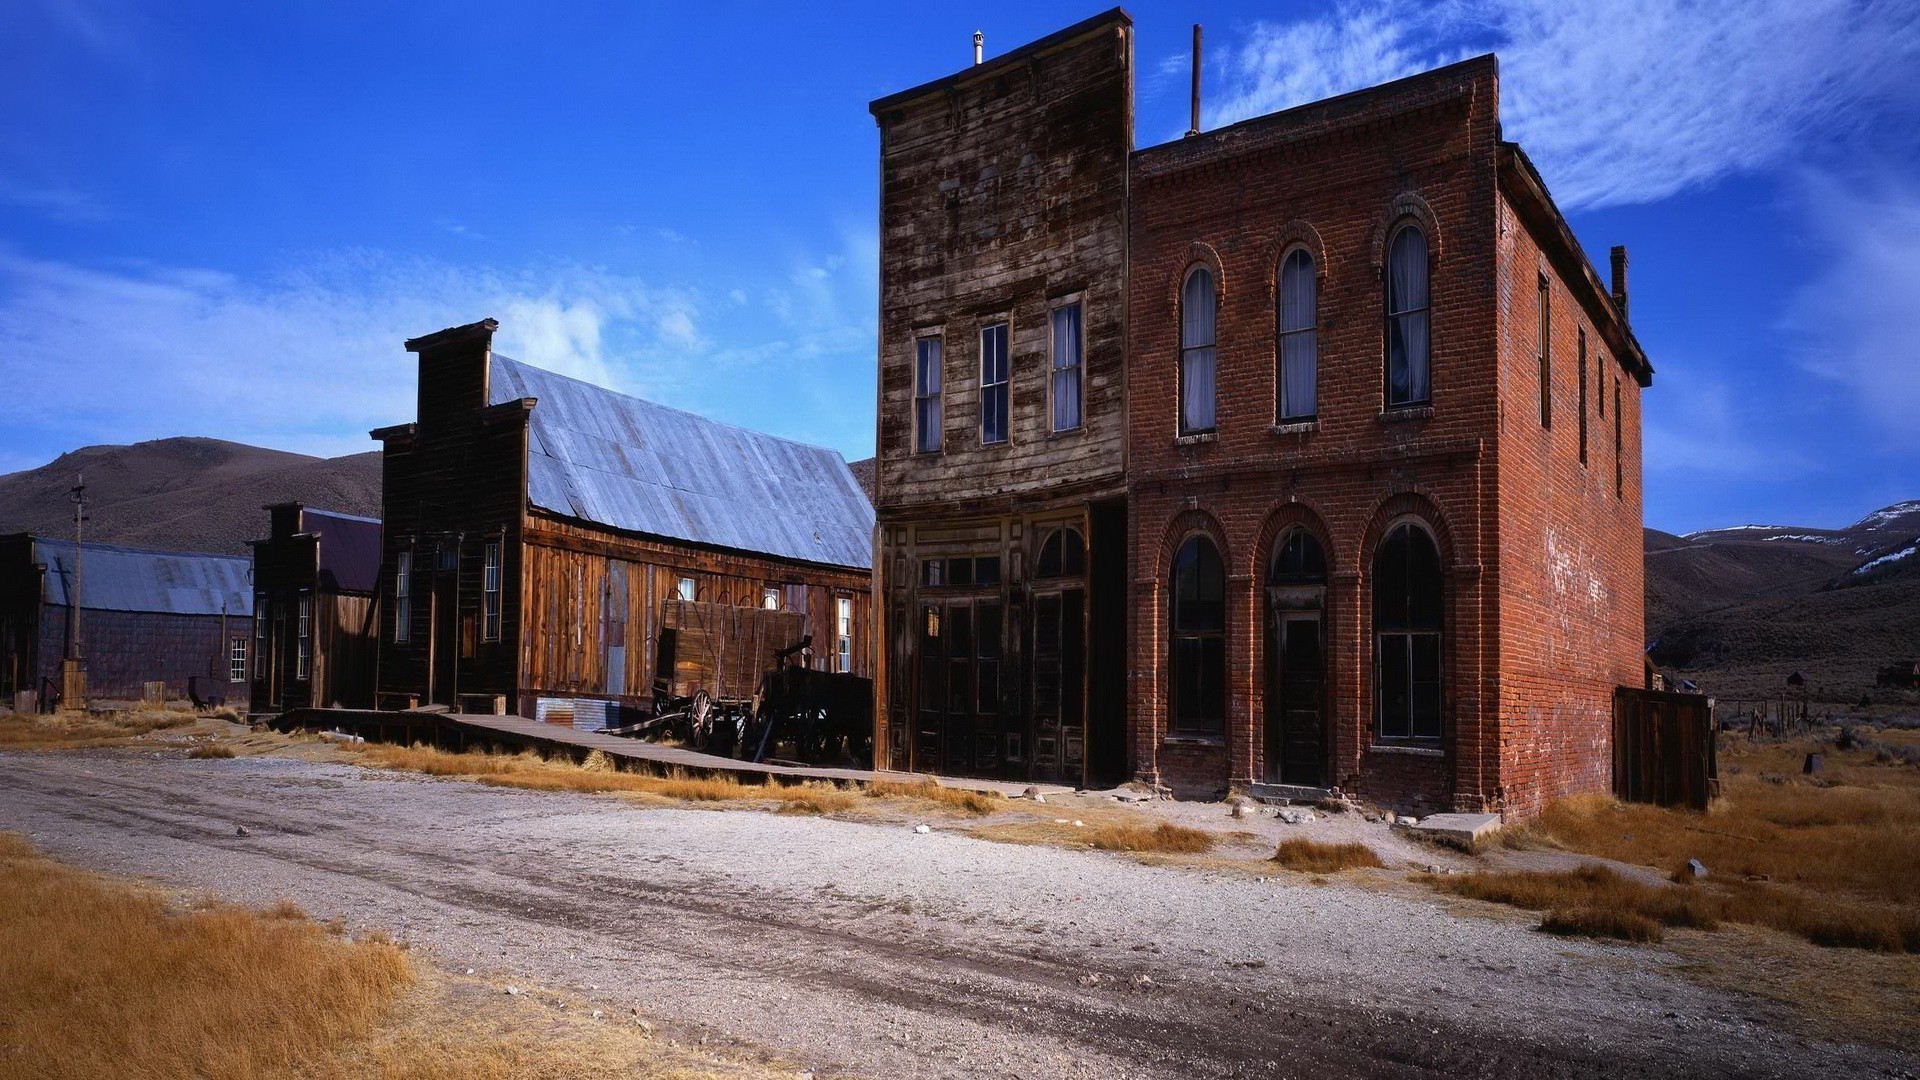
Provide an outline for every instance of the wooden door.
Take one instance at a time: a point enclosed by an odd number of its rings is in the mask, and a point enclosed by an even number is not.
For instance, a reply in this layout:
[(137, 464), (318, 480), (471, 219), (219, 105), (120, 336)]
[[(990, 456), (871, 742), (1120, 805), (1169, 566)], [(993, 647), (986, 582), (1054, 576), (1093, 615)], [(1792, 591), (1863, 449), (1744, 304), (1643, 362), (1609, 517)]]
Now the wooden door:
[(1324, 785), (1325, 771), (1324, 646), (1321, 615), (1317, 612), (1278, 612), (1272, 621), (1267, 716), (1266, 760), (1269, 780), (1286, 784), (1319, 787)]
[(1079, 784), (1084, 768), (1085, 726), (1085, 663), (1084, 590), (1075, 588), (1034, 595), (1032, 610), (1031, 645), (1032, 686), (1030, 779)]

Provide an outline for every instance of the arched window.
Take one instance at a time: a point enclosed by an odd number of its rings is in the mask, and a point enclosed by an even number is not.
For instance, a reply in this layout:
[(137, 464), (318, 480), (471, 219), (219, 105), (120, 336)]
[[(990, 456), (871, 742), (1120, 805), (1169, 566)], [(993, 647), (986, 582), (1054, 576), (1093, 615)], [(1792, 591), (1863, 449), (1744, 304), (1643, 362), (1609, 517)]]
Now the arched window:
[(1191, 537), (1181, 546), (1171, 569), (1171, 730), (1189, 734), (1221, 734), (1224, 730), (1225, 696), (1225, 578), (1222, 560), (1213, 543), (1204, 536)]
[(1083, 539), (1076, 529), (1062, 528), (1054, 531), (1043, 544), (1036, 564), (1035, 577), (1041, 579), (1084, 576), (1085, 571), (1085, 548)]
[(1405, 522), (1392, 529), (1376, 551), (1373, 563), (1373, 611), (1377, 650), (1377, 710), (1380, 735), (1385, 738), (1438, 740), (1442, 735), (1441, 686), (1443, 586), (1439, 555), (1431, 535), (1417, 525)]
[(1303, 528), (1293, 528), (1276, 549), (1269, 568), (1268, 583), (1272, 585), (1320, 585), (1326, 582), (1326, 564), (1323, 550), (1317, 538)]
[(1304, 248), (1296, 248), (1286, 256), (1281, 269), (1277, 314), (1279, 371), (1278, 376), (1278, 418), (1283, 421), (1299, 421), (1314, 418), (1317, 410), (1317, 285), (1312, 257)]
[(1216, 359), (1216, 296), (1213, 274), (1202, 266), (1193, 270), (1183, 284), (1181, 306), (1180, 433), (1184, 435), (1214, 431), (1216, 422), (1215, 397)]
[(1429, 356), (1429, 267), (1427, 239), (1417, 226), (1408, 225), (1396, 232), (1390, 245), (1387, 272), (1386, 332), (1387, 342), (1387, 403), (1388, 407), (1422, 405), (1430, 401)]

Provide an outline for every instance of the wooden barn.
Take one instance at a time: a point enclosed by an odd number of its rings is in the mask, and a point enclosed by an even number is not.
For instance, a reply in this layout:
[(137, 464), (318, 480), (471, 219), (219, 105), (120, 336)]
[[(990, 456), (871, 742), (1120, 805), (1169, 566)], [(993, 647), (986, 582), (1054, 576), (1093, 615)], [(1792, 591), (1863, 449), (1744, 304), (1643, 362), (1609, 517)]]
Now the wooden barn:
[(252, 608), (248, 560), (243, 557), (154, 551), (91, 543), (76, 544), (22, 533), (0, 536), (0, 701), (19, 706), (28, 700), (43, 707), (60, 694), (62, 663), (75, 639), (86, 669), (89, 698), (138, 701), (150, 681), (164, 683), (169, 697), (186, 697), (189, 679), (244, 682), (248, 670)]
[(870, 603), (873, 510), (839, 453), (714, 422), (517, 362), (492, 352), (492, 319), (410, 340), (420, 373), (416, 421), (372, 432), (384, 447), (384, 521), (378, 695), (383, 707), (429, 702), (590, 726), (652, 709), (656, 691), (747, 698), (779, 649), (811, 636), (811, 666), (871, 678)]
[(377, 520), (286, 503), (269, 506), (270, 536), (254, 543), (254, 664), (251, 674), (251, 711), (257, 714), (311, 706), (372, 707), (377, 643), (377, 595), (381, 562), (381, 523)]

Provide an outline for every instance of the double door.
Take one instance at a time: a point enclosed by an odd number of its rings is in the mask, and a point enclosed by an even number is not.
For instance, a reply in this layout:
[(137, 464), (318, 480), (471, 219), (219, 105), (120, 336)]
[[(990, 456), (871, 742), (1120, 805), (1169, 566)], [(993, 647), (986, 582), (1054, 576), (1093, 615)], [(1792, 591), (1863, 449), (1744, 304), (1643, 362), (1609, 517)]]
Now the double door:
[(919, 620), (919, 670), (913, 762), (916, 770), (958, 775), (994, 777), (1011, 774), (1023, 753), (1019, 738), (1009, 742), (1002, 688), (1003, 606), (997, 598), (942, 598), (921, 601)]

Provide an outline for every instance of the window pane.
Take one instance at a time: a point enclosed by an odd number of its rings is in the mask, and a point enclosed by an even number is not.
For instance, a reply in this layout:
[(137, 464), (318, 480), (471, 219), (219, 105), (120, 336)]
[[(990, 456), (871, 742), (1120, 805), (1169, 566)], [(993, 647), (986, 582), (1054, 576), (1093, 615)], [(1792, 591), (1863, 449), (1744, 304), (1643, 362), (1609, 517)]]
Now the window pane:
[(1082, 421), (1081, 393), (1082, 349), (1081, 307), (1074, 303), (1053, 310), (1051, 343), (1052, 353), (1052, 431), (1063, 431), (1078, 428)]
[(1211, 346), (1215, 344), (1215, 291), (1212, 276), (1208, 270), (1201, 268), (1193, 271), (1185, 283), (1182, 300), (1182, 348), (1186, 349)]
[(1216, 359), (1214, 347), (1208, 346), (1185, 350), (1182, 355), (1181, 394), (1181, 427), (1183, 432), (1203, 432), (1215, 428), (1215, 393)]
[(1424, 403), (1429, 397), (1428, 356), (1428, 252), (1424, 235), (1416, 228), (1405, 228), (1395, 235), (1389, 258), (1388, 277), (1388, 402), (1395, 405)]
[(948, 611), (948, 648), (954, 657), (971, 657), (974, 650), (973, 625), (973, 611), (965, 606), (955, 606)]
[(1412, 736), (1422, 738), (1439, 738), (1441, 734), (1441, 678), (1440, 637), (1436, 634), (1422, 634), (1411, 637), (1411, 689), (1410, 723)]
[(1410, 681), (1410, 662), (1407, 636), (1403, 634), (1383, 634), (1379, 634), (1379, 685), (1380, 735), (1390, 738), (1402, 738), (1411, 736)]
[(1317, 412), (1317, 331), (1309, 329), (1284, 335), (1281, 341), (1281, 362), (1282, 366), (1280, 416), (1286, 419), (1312, 418)]
[(919, 338), (916, 347), (915, 418), (916, 452), (937, 452), (941, 446), (941, 344), (938, 338)]
[(1008, 418), (1008, 325), (997, 324), (983, 329), (981, 335), (980, 372), (981, 398), (981, 438), (983, 443), (997, 443), (1007, 441)]
[(977, 606), (975, 620), (976, 642), (976, 654), (983, 658), (996, 658), (1000, 656), (1002, 627), (1001, 608), (998, 603), (982, 603)]
[(1222, 563), (1212, 543), (1204, 537), (1192, 537), (1184, 544), (1176, 557), (1173, 573), (1173, 625), (1176, 630), (1192, 632), (1216, 632), (1224, 629), (1224, 573)]
[(974, 583), (978, 586), (994, 586), (1000, 584), (1000, 559), (996, 556), (985, 556), (974, 559)]

